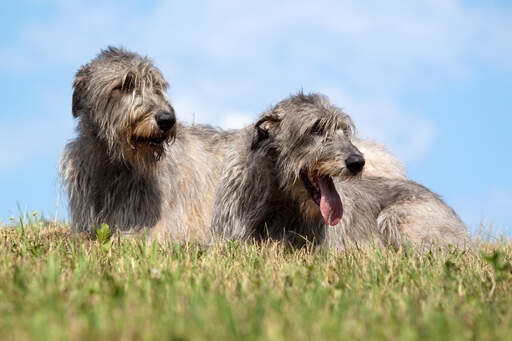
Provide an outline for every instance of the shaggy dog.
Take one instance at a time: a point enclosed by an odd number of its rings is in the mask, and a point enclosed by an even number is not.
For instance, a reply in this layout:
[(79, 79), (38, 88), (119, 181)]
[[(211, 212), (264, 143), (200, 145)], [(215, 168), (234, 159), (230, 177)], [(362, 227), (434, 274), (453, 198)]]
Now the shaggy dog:
[[(253, 131), (253, 127), (239, 130), (223, 131), (204, 125), (184, 125), (177, 123), (173, 107), (166, 94), (168, 84), (150, 59), (122, 49), (109, 47), (77, 71), (73, 85), (72, 112), (77, 121), (77, 137), (64, 148), (59, 165), (60, 176), (68, 194), (72, 228), (77, 231), (93, 233), (104, 222), (111, 227), (128, 233), (147, 229), (151, 236), (164, 236), (179, 240), (208, 242), (212, 237), (211, 223), (216, 190), (221, 177), (222, 164), (226, 153), (238, 153), (246, 135)], [(367, 141), (354, 140), (355, 145), (363, 150), (366, 159), (365, 176), (382, 175), (393, 177), (403, 177), (403, 171), (398, 161), (378, 145)]]
[[(366, 161), (352, 141), (354, 127), (350, 117), (332, 105), (323, 96), (298, 94), (283, 101), (262, 115), (254, 126), (243, 131), (228, 152), (224, 161), (222, 175), (216, 195), (213, 225), (217, 233), (227, 239), (272, 239), (283, 240), (292, 245), (303, 245), (307, 240), (320, 244), (326, 243), (335, 249), (344, 249), (349, 243), (359, 245), (369, 242), (376, 242), (381, 245), (391, 245), (398, 248), (410, 243), (418, 248), (427, 249), (434, 245), (463, 247), (468, 241), (467, 229), (452, 209), (445, 204), (439, 197), (421, 185), (404, 179), (369, 176), (360, 176)], [(334, 178), (340, 178), (341, 182), (336, 187)]]

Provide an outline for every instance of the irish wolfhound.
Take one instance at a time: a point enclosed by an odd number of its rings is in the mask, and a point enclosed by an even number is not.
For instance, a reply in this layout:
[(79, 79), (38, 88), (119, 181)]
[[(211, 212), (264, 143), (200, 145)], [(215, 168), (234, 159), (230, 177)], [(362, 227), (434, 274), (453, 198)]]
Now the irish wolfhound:
[[(227, 150), (238, 147), (232, 145), (246, 131), (222, 131), (201, 125), (182, 125), (177, 123), (173, 108), (166, 94), (167, 83), (160, 72), (149, 59), (121, 49), (107, 48), (77, 72), (73, 85), (72, 113), (78, 121), (78, 136), (66, 146), (60, 161), (60, 176), (68, 191), (71, 224), (75, 230), (93, 232), (102, 222), (122, 231), (139, 231), (146, 227), (152, 235), (166, 235), (179, 240), (209, 240), (211, 236), (211, 217), (213, 210), (215, 190), (219, 181), (222, 161)], [(376, 145), (366, 141), (356, 141), (363, 147), (367, 160), (380, 160), (368, 169), (368, 175), (377, 174), (400, 175), (399, 163), (389, 154)]]
[(75, 230), (93, 232), (102, 222), (122, 231), (139, 231), (145, 227), (155, 234), (167, 234), (178, 240), (207, 239), (209, 234), (206, 228), (211, 220), (214, 193), (223, 156), (230, 143), (230, 134), (204, 126), (181, 126), (176, 123), (174, 110), (166, 94), (167, 83), (151, 61), (136, 54), (118, 48), (108, 48), (77, 72), (74, 82), (72, 113), (78, 120), (78, 136), (66, 146), (60, 161), (60, 174), (68, 193), (71, 216), (71, 224)]
[[(234, 148), (228, 151), (225, 159), (220, 183), (217, 189), (213, 225), (217, 233), (229, 239), (267, 238), (284, 240), (294, 245), (302, 244), (307, 240), (319, 243), (327, 243), (336, 248), (344, 248), (347, 243), (362, 244), (374, 240), (383, 245), (403, 246), (407, 241), (421, 247), (428, 247), (433, 243), (443, 246), (449, 245), (463, 246), (467, 239), (466, 228), (454, 212), (437, 196), (422, 186), (411, 181), (368, 176), (360, 177), (365, 161), (359, 150), (352, 144), (351, 139), (354, 126), (349, 116), (330, 104), (326, 98), (318, 95), (304, 95), (299, 94), (283, 101), (261, 116), (254, 127), (244, 130), (234, 144)], [(334, 180), (335, 176), (343, 179), (336, 188)]]

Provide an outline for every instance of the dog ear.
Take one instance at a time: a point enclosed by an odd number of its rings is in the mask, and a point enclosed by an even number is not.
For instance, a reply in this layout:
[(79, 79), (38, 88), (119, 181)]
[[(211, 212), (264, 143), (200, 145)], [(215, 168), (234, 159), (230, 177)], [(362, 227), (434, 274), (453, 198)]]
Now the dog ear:
[(278, 116), (274, 114), (266, 114), (259, 120), (255, 123), (254, 128), (252, 141), (251, 146), (251, 150), (255, 150), (259, 146), (261, 142), (269, 138), (272, 132), (279, 126), (280, 120)]
[(73, 84), (73, 89), (74, 89), (72, 97), (72, 111), (73, 117), (77, 118), (80, 114), (80, 112), (83, 108), (82, 101), (83, 92), (85, 91), (86, 85), (88, 82), (90, 72), (89, 68), (90, 67), (86, 65), (77, 71)]

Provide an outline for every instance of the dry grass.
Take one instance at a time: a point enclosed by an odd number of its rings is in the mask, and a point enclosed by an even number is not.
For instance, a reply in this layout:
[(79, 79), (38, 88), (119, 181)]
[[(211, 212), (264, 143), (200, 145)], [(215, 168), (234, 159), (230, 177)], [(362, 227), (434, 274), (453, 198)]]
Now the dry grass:
[(289, 251), (272, 244), (255, 246), (235, 243), (204, 250), (197, 247), (153, 243), (102, 233), (94, 240), (73, 234), (65, 227), (34, 219), (30, 222), (0, 231), (0, 338), (5, 339), (220, 339), (294, 339), (402, 339), (406, 340), (425, 339), (510, 339), (512, 332), (512, 243), (481, 243), (470, 252), (436, 252), (422, 256), (408, 257), (399, 252), (372, 249), (339, 254), (308, 250)]

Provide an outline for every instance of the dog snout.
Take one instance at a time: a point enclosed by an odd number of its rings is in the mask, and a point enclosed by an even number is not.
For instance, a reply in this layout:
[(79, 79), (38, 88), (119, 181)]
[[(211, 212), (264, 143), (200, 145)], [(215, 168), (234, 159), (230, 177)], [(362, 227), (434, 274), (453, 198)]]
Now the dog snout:
[(160, 111), (155, 115), (155, 119), (159, 129), (165, 132), (169, 131), (174, 126), (176, 122), (176, 118), (174, 112), (170, 111)]
[(351, 154), (345, 161), (347, 167), (351, 173), (355, 175), (362, 171), (363, 168), (365, 164), (365, 160), (363, 156), (359, 154)]

